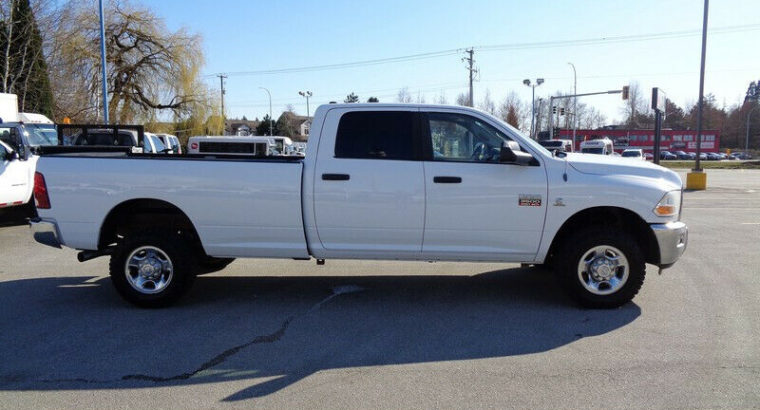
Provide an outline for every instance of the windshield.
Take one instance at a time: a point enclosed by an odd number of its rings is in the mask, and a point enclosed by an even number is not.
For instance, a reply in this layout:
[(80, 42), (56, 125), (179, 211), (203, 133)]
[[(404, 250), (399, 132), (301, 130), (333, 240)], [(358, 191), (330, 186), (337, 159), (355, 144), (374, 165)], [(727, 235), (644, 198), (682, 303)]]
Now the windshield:
[(604, 153), (604, 149), (602, 148), (582, 148), (581, 152), (583, 153), (598, 154), (602, 154)]
[[(153, 135), (145, 135), (145, 139), (149, 139), (153, 144), (157, 153), (161, 153), (162, 151), (166, 149), (166, 147), (163, 143), (160, 138), (152, 136)], [(145, 144), (146, 148), (149, 148), (147, 144)]]
[(26, 124), (25, 128), (28, 133), (27, 137), (30, 145), (32, 146), (49, 145), (58, 145), (58, 140), (57, 131), (54, 125), (48, 124)]
[(635, 151), (624, 151), (622, 154), (623, 157), (638, 157), (642, 155), (639, 152)]
[(543, 146), (549, 148), (560, 148), (564, 145), (562, 141), (540, 141), (539, 143)]

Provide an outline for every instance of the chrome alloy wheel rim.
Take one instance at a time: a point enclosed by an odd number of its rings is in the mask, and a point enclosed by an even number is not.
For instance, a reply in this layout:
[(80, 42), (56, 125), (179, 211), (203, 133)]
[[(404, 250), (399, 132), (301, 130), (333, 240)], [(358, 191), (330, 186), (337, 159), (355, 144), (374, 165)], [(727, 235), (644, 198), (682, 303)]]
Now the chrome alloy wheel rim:
[(594, 247), (587, 251), (579, 261), (577, 271), (579, 279), (584, 287), (590, 292), (597, 295), (608, 295), (616, 292), (622, 288), (628, 279), (630, 270), (629, 264), (624, 254), (617, 248), (607, 245), (602, 245)]
[(154, 294), (159, 293), (165, 289), (170, 283), (173, 277), (173, 264), (164, 251), (156, 247), (150, 246), (142, 246), (131, 252), (126, 261), (125, 268), (125, 275), (127, 280), (132, 287), (139, 292), (145, 294)]

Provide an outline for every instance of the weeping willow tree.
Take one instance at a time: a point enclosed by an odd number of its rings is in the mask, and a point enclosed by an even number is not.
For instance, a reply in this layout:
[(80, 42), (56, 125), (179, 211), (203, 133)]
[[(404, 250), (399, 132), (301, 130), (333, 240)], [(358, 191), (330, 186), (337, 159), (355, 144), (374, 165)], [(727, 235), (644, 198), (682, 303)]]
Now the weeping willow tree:
[[(207, 85), (202, 81), (200, 73), (204, 63), (200, 36), (188, 33), (184, 28), (172, 33), (162, 20), (149, 10), (121, 0), (110, 0), (106, 9), (105, 37), (107, 68), (108, 109), (111, 121), (115, 123), (153, 123), (169, 120), (193, 128), (190, 132), (203, 133), (209, 117), (218, 115), (214, 99)], [(101, 71), (99, 22), (96, 1), (71, 0), (63, 6), (54, 34), (51, 38), (51, 76), (55, 87), (58, 112), (77, 121), (101, 121)]]

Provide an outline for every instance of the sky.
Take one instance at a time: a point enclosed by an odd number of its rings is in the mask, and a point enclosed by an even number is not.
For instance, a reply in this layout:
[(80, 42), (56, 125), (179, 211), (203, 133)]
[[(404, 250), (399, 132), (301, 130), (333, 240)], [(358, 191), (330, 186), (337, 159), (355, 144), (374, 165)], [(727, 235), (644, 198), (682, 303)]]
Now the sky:
[[(703, 0), (514, 1), (510, 0), (360, 1), (337, 0), (313, 1), (174, 0), (144, 1), (173, 31), (183, 27), (202, 36), (205, 59), (204, 75), (209, 85), (219, 90), (219, 79), (215, 74), (226, 73), (225, 110), (227, 117), (262, 118), (269, 110), (269, 99), (262, 86), (270, 90), (275, 119), (291, 103), (302, 116), (307, 112), (306, 101), (297, 92), (311, 90), (310, 113), (320, 104), (342, 100), (353, 91), (364, 101), (374, 95), (382, 102), (395, 102), (398, 91), (405, 86), (415, 99), (422, 95), (427, 102), (436, 102), (441, 94), (453, 105), (458, 94), (468, 90), (468, 72), (462, 59), (466, 48), (475, 47), (474, 57), (479, 73), (474, 89), (476, 106), (487, 90), (497, 105), (509, 92), (516, 91), (525, 102), (531, 100), (531, 89), (522, 84), (523, 79), (545, 78), (545, 83), (536, 89), (536, 98), (573, 91), (573, 63), (577, 73), (577, 93), (585, 93), (617, 89), (631, 82), (638, 82), (647, 99), (653, 87), (661, 87), (672, 101), (681, 106), (694, 104), (698, 98)], [(740, 104), (750, 82), (760, 80), (760, 0), (723, 0), (712, 2), (709, 11), (705, 85), (705, 94), (714, 93), (719, 105)], [(347, 67), (266, 74), (260, 71), (320, 66), (439, 52), (450, 51), (426, 58)], [(620, 118), (623, 104), (619, 94), (579, 98), (604, 113), (610, 123)], [(574, 40), (608, 39), (587, 43)]]

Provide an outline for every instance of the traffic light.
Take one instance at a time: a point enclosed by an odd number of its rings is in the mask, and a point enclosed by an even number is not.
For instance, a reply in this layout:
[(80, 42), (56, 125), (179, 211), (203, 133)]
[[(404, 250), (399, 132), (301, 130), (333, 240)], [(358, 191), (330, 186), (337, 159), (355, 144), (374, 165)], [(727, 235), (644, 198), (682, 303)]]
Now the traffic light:
[(563, 116), (565, 115), (565, 109), (564, 107), (560, 107), (560, 115)]
[(554, 106), (552, 108), (552, 114), (556, 114), (557, 112), (557, 108), (558, 107)]
[(629, 86), (623, 86), (622, 89), (622, 99), (624, 100), (628, 100), (629, 98)]

